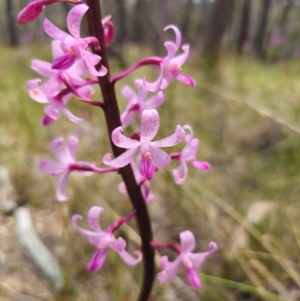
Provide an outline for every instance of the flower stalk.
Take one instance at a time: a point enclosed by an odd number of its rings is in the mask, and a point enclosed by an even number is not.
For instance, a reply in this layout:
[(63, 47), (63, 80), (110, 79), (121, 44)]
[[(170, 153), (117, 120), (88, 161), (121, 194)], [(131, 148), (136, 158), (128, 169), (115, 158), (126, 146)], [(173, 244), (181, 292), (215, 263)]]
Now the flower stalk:
[[(112, 131), (121, 125), (120, 118), (120, 114), (117, 102), (114, 84), (111, 80), (110, 75), (110, 71), (107, 57), (103, 25), (99, 20), (101, 20), (101, 11), (100, 2), (97, 0), (87, 0), (87, 3), (90, 8), (87, 13), (88, 26), (90, 35), (96, 37), (99, 41), (100, 49), (93, 49), (94, 53), (99, 55), (102, 57), (101, 64), (107, 68), (107, 74), (102, 77), (98, 77), (98, 80), (105, 106), (104, 111), (108, 133), (114, 157), (121, 155), (124, 151), (124, 149), (118, 147), (112, 142), (111, 137)], [(148, 211), (140, 188), (135, 179), (134, 174), (130, 165), (120, 168), (119, 171), (123, 179), (128, 195), (135, 210), (136, 208), (136, 218), (142, 242), (142, 246), (144, 270), (142, 286), (138, 301), (147, 301), (151, 291), (154, 280), (154, 250), (151, 246), (150, 242), (153, 240), (150, 220)]]

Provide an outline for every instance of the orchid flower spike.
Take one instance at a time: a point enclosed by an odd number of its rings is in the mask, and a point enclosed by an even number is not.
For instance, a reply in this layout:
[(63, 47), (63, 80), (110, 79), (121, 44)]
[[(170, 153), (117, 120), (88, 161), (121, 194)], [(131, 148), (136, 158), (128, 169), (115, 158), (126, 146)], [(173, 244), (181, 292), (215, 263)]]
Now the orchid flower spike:
[(51, 4), (61, 2), (66, 2), (74, 4), (79, 4), (83, 2), (80, 0), (37, 0), (29, 3), (26, 7), (22, 9), (17, 18), (17, 22), (19, 25), (23, 25), (31, 22), (37, 18), (43, 11), (46, 5), (50, 5)]
[(181, 66), (185, 63), (189, 56), (189, 45), (185, 44), (180, 48), (184, 51), (181, 55), (175, 56), (176, 52), (179, 50), (181, 43), (181, 34), (178, 28), (174, 25), (170, 25), (164, 28), (165, 31), (169, 29), (174, 30), (176, 38), (175, 43), (170, 41), (165, 42), (165, 46), (167, 51), (167, 55), (159, 64), (160, 74), (158, 78), (155, 82), (151, 83), (147, 82), (144, 77), (144, 82), (145, 86), (149, 91), (154, 92), (160, 89), (166, 89), (170, 83), (173, 77), (180, 81), (189, 86), (194, 87), (196, 83), (192, 77), (185, 75), (181, 73)]
[(193, 138), (193, 131), (190, 125), (186, 125), (182, 127), (190, 132), (185, 137), (186, 144), (180, 153), (174, 154), (170, 156), (173, 158), (179, 160), (180, 164), (178, 168), (171, 170), (176, 184), (180, 185), (184, 182), (188, 174), (187, 163), (191, 164), (196, 168), (200, 170), (206, 170), (210, 169), (210, 164), (204, 161), (200, 161), (196, 159), (196, 155), (197, 155), (200, 143), (198, 139)]
[(121, 148), (126, 148), (129, 149), (113, 160), (108, 152), (103, 158), (104, 164), (117, 168), (120, 168), (125, 166), (132, 162), (139, 153), (141, 154), (141, 160), (139, 166), (140, 174), (149, 180), (153, 178), (157, 169), (161, 169), (168, 165), (171, 161), (171, 157), (167, 153), (160, 149), (160, 147), (168, 147), (176, 145), (180, 143), (184, 140), (185, 134), (183, 128), (178, 124), (174, 133), (168, 137), (157, 141), (151, 141), (156, 135), (159, 129), (160, 119), (158, 113), (154, 108), (150, 110), (144, 110), (142, 113), (141, 118), (140, 141), (124, 136), (122, 127), (119, 127), (114, 130), (111, 137), (114, 144)]
[(121, 120), (123, 128), (125, 128), (132, 123), (137, 113), (141, 114), (144, 110), (155, 109), (163, 104), (164, 100), (164, 96), (162, 91), (159, 91), (156, 95), (151, 98), (150, 97), (147, 101), (148, 91), (143, 84), (143, 80), (138, 79), (134, 81), (138, 91), (137, 93), (132, 89), (128, 86), (124, 86), (121, 92), (126, 100), (127, 100), (128, 104), (121, 116)]
[(158, 273), (157, 277), (160, 282), (165, 282), (173, 279), (176, 275), (178, 271), (180, 264), (184, 266), (187, 278), (190, 284), (196, 288), (201, 288), (202, 284), (198, 275), (196, 269), (203, 265), (207, 257), (211, 256), (213, 254), (218, 250), (218, 245), (214, 242), (209, 243), (210, 250), (206, 252), (198, 253), (192, 253), (195, 247), (195, 238), (193, 234), (188, 230), (180, 233), (180, 253), (176, 259), (172, 262), (169, 261), (167, 256), (161, 257), (160, 261), (160, 265), (164, 270)]
[(71, 34), (71, 35), (64, 32), (58, 28), (47, 19), (44, 20), (43, 27), (46, 33), (55, 40), (61, 41), (60, 46), (64, 53), (65, 54), (57, 58), (53, 61), (52, 68), (61, 70), (66, 69), (73, 65), (77, 58), (81, 57), (83, 61), (88, 72), (93, 76), (101, 77), (107, 74), (107, 70), (103, 65), (98, 72), (95, 67), (100, 61), (101, 57), (92, 53), (88, 51), (88, 47), (91, 46), (99, 47), (99, 41), (94, 37), (80, 38), (80, 26), (82, 18), (85, 13), (89, 8), (86, 4), (81, 4), (77, 5), (69, 11), (67, 18), (67, 26)]
[[(116, 239), (113, 234), (114, 231), (124, 223), (128, 221), (132, 217), (132, 213), (129, 216), (115, 222), (105, 230), (102, 230), (99, 224), (99, 216), (103, 213), (104, 209), (102, 207), (94, 206), (89, 210), (87, 218), (89, 225), (92, 230), (88, 230), (84, 229), (77, 225), (77, 221), (82, 219), (82, 215), (73, 215), (72, 222), (76, 230), (80, 233), (88, 237), (89, 242), (96, 248), (96, 251), (88, 264), (88, 271), (93, 272), (99, 270), (102, 266), (106, 258), (107, 248), (110, 248), (118, 253), (122, 260), (129, 265), (135, 265), (139, 263), (142, 259), (142, 253), (138, 250), (134, 252), (137, 256), (136, 258), (131, 255), (125, 250), (126, 246), (126, 243), (124, 239), (120, 237)], [(117, 223), (117, 227), (115, 226)]]
[(65, 193), (66, 184), (70, 174), (73, 171), (80, 171), (81, 175), (87, 176), (91, 175), (95, 172), (99, 172), (99, 170), (94, 163), (78, 162), (75, 161), (75, 156), (78, 140), (75, 136), (70, 136), (67, 141), (65, 146), (64, 138), (57, 138), (51, 142), (51, 150), (59, 162), (54, 161), (42, 158), (39, 163), (39, 167), (42, 172), (56, 176), (60, 176), (57, 186), (56, 191), (56, 196), (59, 201), (65, 201), (69, 199)]

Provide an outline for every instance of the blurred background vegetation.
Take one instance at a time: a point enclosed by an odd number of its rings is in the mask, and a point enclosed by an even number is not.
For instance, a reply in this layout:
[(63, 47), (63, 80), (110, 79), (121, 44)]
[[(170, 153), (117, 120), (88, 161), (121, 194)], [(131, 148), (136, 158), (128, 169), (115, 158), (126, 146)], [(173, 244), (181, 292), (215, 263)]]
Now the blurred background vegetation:
[[(174, 36), (163, 32), (164, 25), (172, 23), (180, 28), (185, 42), (191, 44), (191, 57), (182, 70), (196, 79), (198, 85), (193, 89), (174, 81), (165, 92), (166, 102), (160, 110), (162, 126), (158, 137), (169, 135), (177, 124), (190, 124), (201, 142), (198, 158), (210, 162), (213, 168), (208, 172), (200, 172), (189, 166), (189, 177), (183, 185), (176, 186), (170, 174), (171, 169), (177, 166), (176, 162), (166, 170), (159, 172), (151, 184), (157, 199), (148, 206), (153, 220), (154, 238), (158, 241), (177, 241), (179, 232), (190, 229), (197, 237), (197, 251), (207, 251), (209, 241), (214, 240), (220, 247), (220, 251), (206, 262), (200, 272), (204, 286), (199, 292), (188, 286), (183, 272), (176, 280), (165, 285), (155, 284), (152, 300), (300, 300), (300, 233), (299, 188), (300, 80), (300, 2), (296, 0), (119, 0), (102, 0), (104, 15), (111, 15), (116, 28), (116, 36), (109, 53), (113, 75), (138, 59), (150, 54), (165, 55), (164, 41)], [(17, 26), (15, 20), (18, 12), (29, 0), (7, 0), (0, 3), (0, 45), (0, 165), (8, 168), (17, 191), (19, 201), (31, 208), (40, 236), (58, 258), (64, 272), (67, 284), (62, 292), (56, 293), (36, 269), (26, 265), (30, 260), (25, 252), (17, 253), (13, 231), (13, 218), (1, 216), (0, 255), (5, 252), (6, 260), (0, 262), (0, 295), (6, 296), (3, 300), (122, 300), (135, 300), (139, 290), (141, 268), (134, 269), (126, 267), (116, 254), (110, 254), (103, 268), (95, 274), (87, 274), (86, 265), (94, 250), (84, 238), (76, 234), (70, 225), (70, 216), (75, 213), (85, 216), (91, 206), (98, 204), (106, 209), (100, 223), (104, 228), (118, 216), (126, 214), (130, 209), (129, 201), (117, 191), (120, 177), (116, 174), (85, 178), (72, 174), (68, 188), (71, 199), (67, 204), (56, 203), (54, 190), (57, 180), (40, 173), (37, 166), (38, 157), (51, 158), (49, 143), (55, 137), (76, 134), (80, 139), (77, 159), (101, 163), (103, 154), (110, 151), (102, 112), (73, 101), (69, 104), (71, 110), (81, 116), (83, 111), (89, 112), (89, 120), (81, 124), (72, 124), (63, 117), (48, 128), (41, 127), (43, 108), (28, 97), (25, 87), (26, 81), (38, 76), (29, 68), (32, 57), (51, 61), (50, 39), (42, 32), (43, 16), (33, 23), (22, 27)], [(43, 14), (60, 27), (66, 30), (65, 18), (71, 6), (65, 3), (48, 6)], [(145, 67), (116, 85), (120, 107), (125, 108), (125, 102), (119, 91), (123, 84), (131, 84), (136, 77), (154, 78), (149, 67)], [(129, 240), (138, 244), (134, 221), (119, 231)], [(7, 236), (1, 236), (4, 227), (8, 227)], [(22, 279), (22, 285), (16, 286), (16, 279)], [(101, 99), (99, 92), (94, 99)]]

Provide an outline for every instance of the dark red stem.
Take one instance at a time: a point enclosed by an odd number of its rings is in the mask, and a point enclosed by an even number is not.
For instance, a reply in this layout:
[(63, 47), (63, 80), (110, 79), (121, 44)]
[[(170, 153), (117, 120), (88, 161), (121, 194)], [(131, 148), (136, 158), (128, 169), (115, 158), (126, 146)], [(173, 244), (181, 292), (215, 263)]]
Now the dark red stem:
[[(111, 82), (104, 37), (104, 32), (101, 20), (101, 15), (100, 0), (87, 0), (87, 3), (90, 8), (88, 11), (88, 22), (89, 32), (91, 36), (95, 36), (99, 40), (100, 50), (93, 49), (93, 52), (101, 56), (102, 58), (101, 63), (107, 68), (108, 72), (106, 76), (97, 78), (98, 80), (105, 106), (103, 111), (104, 111), (108, 132), (113, 153), (115, 157), (121, 155), (125, 150), (114, 145), (111, 139), (111, 134), (114, 129), (121, 126), (119, 110), (115, 92), (114, 84)], [(141, 290), (138, 301), (147, 301), (151, 291), (154, 280), (154, 251), (150, 244), (152, 240), (152, 233), (151, 224), (146, 204), (140, 190), (140, 186), (136, 183), (134, 175), (130, 165), (127, 165), (119, 170), (124, 182), (133, 207), (137, 210), (136, 215), (137, 222), (142, 243), (142, 247), (144, 268), (143, 281)]]

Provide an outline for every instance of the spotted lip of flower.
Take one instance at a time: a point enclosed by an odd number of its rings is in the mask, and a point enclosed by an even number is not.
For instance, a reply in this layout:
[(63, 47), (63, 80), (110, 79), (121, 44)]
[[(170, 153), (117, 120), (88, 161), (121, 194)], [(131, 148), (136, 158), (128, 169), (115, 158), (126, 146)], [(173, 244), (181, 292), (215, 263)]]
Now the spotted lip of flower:
[(169, 25), (163, 30), (173, 29), (175, 33), (176, 38), (175, 39), (175, 43), (170, 41), (165, 42), (165, 46), (167, 51), (167, 56), (163, 59), (159, 65), (160, 74), (158, 78), (155, 82), (151, 83), (144, 80), (145, 87), (150, 91), (154, 92), (160, 89), (166, 89), (170, 83), (173, 77), (187, 85), (194, 87), (196, 83), (192, 77), (185, 75), (181, 73), (181, 66), (185, 63), (189, 56), (189, 45), (186, 44), (181, 47), (183, 51), (182, 55), (174, 56), (179, 49), (181, 44), (181, 34), (178, 28), (173, 25)]
[[(135, 251), (137, 258), (132, 256), (125, 250), (126, 246), (126, 243), (124, 239), (120, 237), (116, 239), (113, 234), (113, 229), (112, 225), (103, 231), (99, 224), (99, 216), (103, 213), (104, 209), (102, 207), (94, 206), (89, 210), (87, 218), (89, 226), (92, 230), (87, 230), (82, 228), (77, 225), (77, 220), (82, 220), (82, 216), (78, 215), (74, 215), (72, 219), (73, 224), (76, 230), (80, 233), (88, 237), (89, 242), (96, 247), (96, 251), (92, 257), (88, 265), (88, 270), (92, 272), (100, 269), (102, 266), (106, 258), (106, 251), (108, 247), (112, 249), (117, 252), (124, 262), (130, 265), (135, 265), (139, 263), (142, 259), (142, 255), (140, 251)], [(120, 224), (124, 223), (126, 221), (119, 220)]]
[(135, 85), (139, 91), (137, 93), (132, 89), (128, 86), (124, 86), (121, 92), (125, 99), (127, 100), (128, 104), (121, 116), (121, 120), (123, 128), (125, 128), (132, 123), (134, 119), (137, 112), (141, 114), (144, 110), (155, 109), (162, 105), (164, 101), (164, 96), (162, 91), (160, 91), (154, 96), (148, 99), (147, 100), (148, 91), (145, 87), (142, 79), (135, 80)]
[(85, 13), (89, 8), (86, 4), (79, 4), (72, 8), (68, 14), (67, 19), (67, 26), (71, 34), (71, 35), (64, 32), (57, 27), (53, 24), (47, 19), (44, 20), (43, 27), (46, 33), (55, 40), (61, 41), (61, 47), (65, 55), (59, 57), (55, 59), (52, 65), (55, 69), (66, 69), (70, 67), (75, 61), (77, 57), (81, 57), (84, 62), (86, 68), (91, 75), (100, 77), (106, 75), (107, 70), (103, 65), (98, 72), (95, 67), (100, 61), (101, 57), (92, 53), (88, 51), (88, 47), (92, 45), (99, 47), (97, 39), (93, 37), (81, 38), (80, 35), (80, 26), (82, 18)]
[(177, 258), (172, 262), (169, 261), (167, 256), (163, 256), (160, 260), (160, 264), (163, 269), (164, 270), (158, 273), (157, 277), (160, 282), (165, 282), (173, 279), (176, 275), (178, 271), (180, 264), (182, 263), (185, 269), (186, 275), (188, 280), (191, 285), (197, 288), (201, 288), (201, 282), (197, 273), (195, 269), (200, 267), (205, 261), (207, 257), (211, 256), (213, 254), (218, 250), (218, 245), (214, 242), (209, 243), (210, 250), (206, 252), (198, 253), (192, 253), (195, 247), (195, 239), (193, 234), (188, 230), (180, 233), (180, 241), (181, 251)]
[(150, 110), (146, 110), (142, 112), (141, 118), (140, 141), (129, 138), (123, 135), (122, 127), (119, 127), (114, 130), (112, 134), (112, 140), (117, 147), (129, 149), (115, 159), (111, 159), (111, 154), (106, 154), (103, 158), (104, 164), (117, 168), (120, 168), (125, 166), (132, 162), (139, 153), (141, 154), (141, 161), (139, 165), (139, 169), (142, 176), (146, 177), (149, 180), (153, 179), (156, 169), (161, 169), (168, 165), (171, 161), (171, 157), (167, 153), (160, 149), (160, 147), (168, 147), (176, 145), (182, 142), (185, 137), (185, 133), (182, 127), (178, 125), (177, 126), (174, 133), (168, 137), (157, 141), (151, 141), (156, 135), (158, 131), (160, 121), (158, 113), (154, 108)]
[[(76, 169), (76, 166), (83, 166), (87, 168), (94, 168), (95, 164), (80, 162), (75, 162), (75, 156), (78, 140), (75, 136), (70, 136), (67, 141), (65, 146), (64, 139), (60, 137), (56, 139), (51, 142), (51, 150), (59, 162), (54, 161), (42, 158), (39, 163), (39, 167), (42, 172), (56, 176), (61, 175), (57, 185), (56, 192), (57, 199), (60, 201), (64, 201), (69, 200), (65, 193), (66, 184), (70, 174), (72, 170)], [(85, 176), (89, 176), (93, 173), (87, 171), (85, 172), (79, 172)]]

